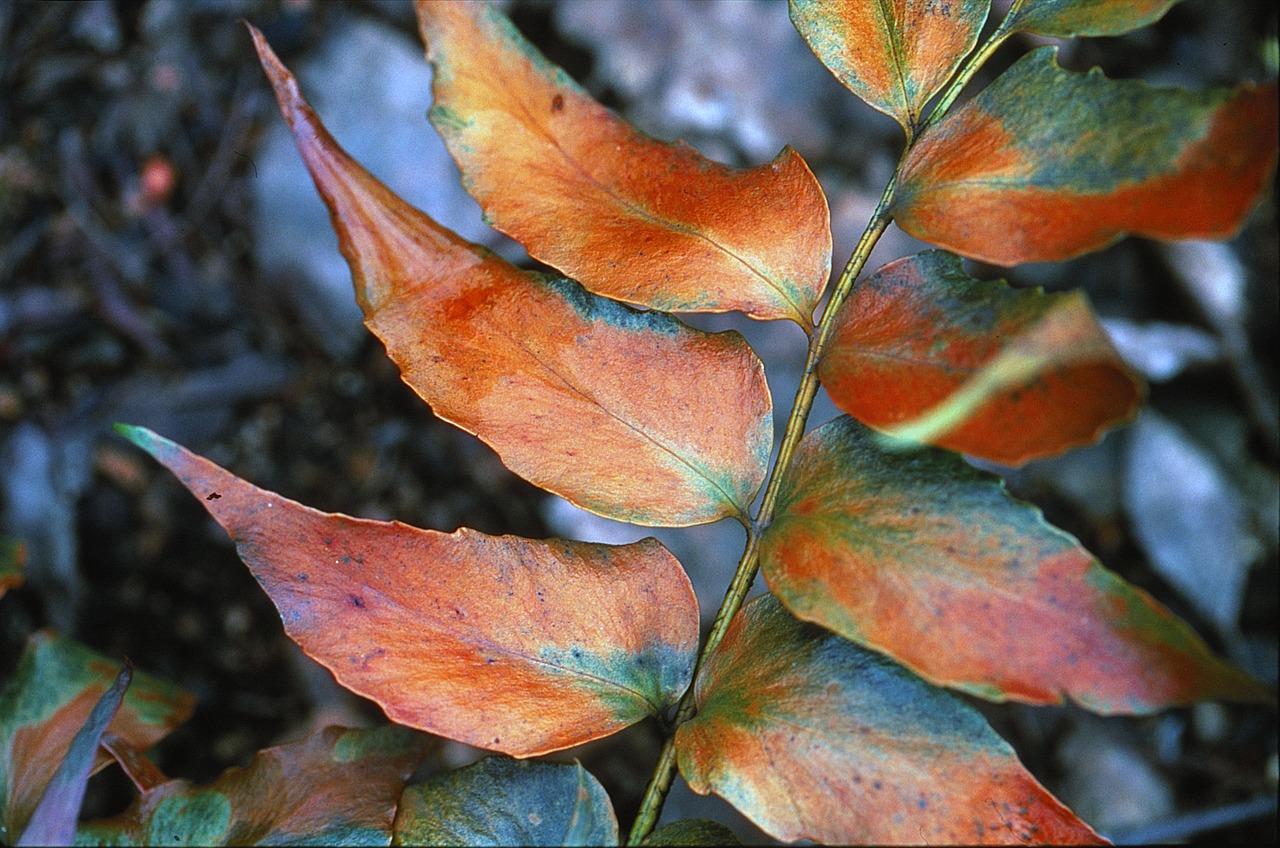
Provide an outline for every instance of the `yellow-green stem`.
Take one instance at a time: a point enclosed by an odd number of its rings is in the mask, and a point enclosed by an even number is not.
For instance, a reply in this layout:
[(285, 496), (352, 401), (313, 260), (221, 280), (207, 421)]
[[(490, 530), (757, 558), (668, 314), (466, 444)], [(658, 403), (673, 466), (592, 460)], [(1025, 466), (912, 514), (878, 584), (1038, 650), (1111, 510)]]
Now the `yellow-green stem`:
[(759, 533), (754, 522), (747, 527), (748, 535), (747, 544), (732, 581), (697, 660), (692, 682), (679, 701), (671, 726), (672, 731), (665, 740), (659, 759), (626, 844), (637, 845), (652, 832), (674, 779), (677, 768), (675, 744), (675, 730), (695, 713), (695, 683), (705, 663), (719, 644), (730, 621), (742, 603), (753, 581), (756, 571)]
[(731, 621), (742, 605), (758, 571), (760, 535), (771, 520), (782, 479), (803, 434), (818, 386), (817, 366), (830, 335), (834, 317), (849, 294), (872, 249), (891, 221), (888, 209), (896, 182), (895, 178), (888, 184), (868, 225), (842, 273), (811, 337), (803, 373), (777, 456), (756, 517), (748, 526), (746, 547), (696, 663), (693, 681), (680, 700), (672, 723), (673, 731), (665, 741), (658, 762), (627, 840), (627, 845), (637, 845), (652, 832), (674, 779), (677, 766), (674, 730), (694, 715), (696, 683), (707, 661), (718, 647)]
[(876, 243), (892, 220), (890, 209), (902, 164), (913, 143), (948, 111), (968, 82), (1011, 33), (1007, 26), (1025, 0), (1014, 0), (1006, 17), (987, 40), (968, 57), (918, 131), (910, 135), (907, 146), (869, 222), (837, 282), (810, 339), (805, 366), (778, 453), (757, 514), (747, 526), (747, 544), (732, 581), (697, 660), (693, 680), (678, 704), (670, 733), (665, 742), (626, 845), (638, 845), (653, 831), (676, 773), (675, 731), (696, 712), (695, 693), (698, 680), (709, 658), (714, 655), (730, 623), (742, 605), (759, 569), (759, 538), (771, 520), (782, 481), (802, 437), (818, 387), (817, 368), (834, 326), (834, 317), (849, 296)]
[(968, 57), (928, 116), (916, 130), (914, 137), (918, 137), (947, 113), (963, 89), (986, 61), (991, 57), (1012, 33), (1008, 26), (1025, 0), (1015, 0), (1001, 22), (984, 43)]

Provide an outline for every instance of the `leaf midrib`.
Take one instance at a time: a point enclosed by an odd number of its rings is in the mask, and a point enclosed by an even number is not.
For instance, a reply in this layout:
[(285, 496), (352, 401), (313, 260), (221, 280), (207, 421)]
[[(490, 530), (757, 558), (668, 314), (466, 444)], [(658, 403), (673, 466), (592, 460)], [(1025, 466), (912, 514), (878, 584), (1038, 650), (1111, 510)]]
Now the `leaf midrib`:
[(903, 64), (899, 41), (902, 34), (895, 25), (895, 17), (893, 11), (888, 5), (888, 0), (876, 0), (887, 38), (892, 71), (898, 87), (901, 105), (909, 124), (914, 124), (916, 120), (913, 110), (907, 85), (907, 75)]
[(462, 638), (458, 631), (439, 625), (435, 620), (421, 615), (422, 610), (402, 603), (398, 598), (368, 583), (359, 583), (362, 588), (375, 596), (386, 605), (394, 608), (401, 620), (414, 620), (428, 627), (432, 624), (437, 624), (431, 630), (452, 640), (475, 648), (477, 652), (490, 651), (533, 664), (547, 667), (566, 674), (597, 682), (602, 686), (628, 693), (640, 701), (653, 707), (654, 715), (661, 710), (648, 696), (620, 682), (582, 670), (530, 655), (484, 638)]
[[(780, 284), (776, 282), (766, 273), (726, 246), (711, 238), (692, 225), (662, 217), (640, 205), (627, 199), (599, 180), (573, 157), (543, 123), (537, 120), (522, 97), (517, 92), (514, 97), (508, 88), (507, 93), (518, 106), (526, 119), (525, 126), (531, 127), (555, 149), (569, 166), (581, 176), (584, 181), (619, 206), (636, 217), (680, 234), (702, 240), (739, 263), (771, 289), (794, 311), (795, 315), (803, 318), (804, 310)], [(657, 144), (664, 144), (652, 139), (645, 139)], [(576, 92), (569, 91), (570, 95), (576, 96)]]
[(627, 419), (600, 401), (539, 356), (536, 352), (525, 346), (521, 340), (513, 336), (509, 336), (510, 340), (563, 386), (622, 425), (687, 467), (693, 474), (709, 483), (712, 488), (718, 492), (726, 504), (737, 510), (742, 510), (735, 497), (725, 490), (713, 477), (710, 473), (672, 447), (661, 441), (638, 425)]
[(878, 350), (858, 347), (850, 352), (861, 358), (881, 360), (909, 365), (925, 366), (931, 369), (951, 375), (971, 375), (981, 372), (988, 363), (976, 367), (952, 365), (927, 358), (917, 358), (901, 354)]

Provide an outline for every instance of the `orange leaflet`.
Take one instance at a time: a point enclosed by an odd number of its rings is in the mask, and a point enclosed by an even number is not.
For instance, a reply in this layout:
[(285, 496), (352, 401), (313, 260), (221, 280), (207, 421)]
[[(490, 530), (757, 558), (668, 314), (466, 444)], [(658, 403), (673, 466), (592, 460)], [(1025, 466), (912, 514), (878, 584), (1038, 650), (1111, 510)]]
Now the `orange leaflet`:
[(165, 782), (169, 779), (160, 769), (143, 754), (122, 738), (111, 733), (105, 733), (100, 740), (101, 748), (111, 756), (134, 785), (141, 792), (146, 792)]
[(1095, 36), (1118, 35), (1158, 21), (1178, 0), (1129, 0), (1119, 3), (1108, 0), (1034, 0), (1023, 4), (1011, 12), (1006, 27), (1010, 32), (1023, 31), (1054, 37)]
[(991, 699), (1043, 704), (1070, 700), (1099, 713), (1146, 713), (1203, 699), (1258, 700), (1269, 697), (1263, 687), (1244, 672), (1214, 657), (1194, 631), (1142, 591), (1103, 568), (1076, 540), (1046, 523), (1038, 509), (1007, 496), (1000, 479), (970, 467), (958, 456), (930, 448), (907, 453), (882, 449), (869, 430), (844, 416), (805, 437), (783, 482), (775, 518), (761, 540), (761, 566), (772, 590), (797, 615), (890, 656), (928, 680)]
[(681, 772), (695, 792), (720, 794), (770, 835), (788, 841), (805, 838), (828, 844), (868, 844), (1103, 843), (1099, 836), (1047, 792), (1019, 763), (1012, 749), (968, 705), (918, 679), (889, 660), (791, 616), (772, 595), (764, 595), (742, 608), (697, 684), (698, 714), (678, 729), (675, 742)]
[(698, 635), (698, 607), (687, 576), (673, 556), (653, 538), (623, 546), (488, 536), (465, 528), (450, 534), (320, 512), (260, 489), (145, 429), (118, 425), (116, 429), (175, 473), (235, 540), (240, 555), (281, 613), (286, 631), (308, 654), (330, 669), (342, 685), (379, 703), (394, 721), (450, 738), (521, 757), (540, 755), (608, 735), (673, 704), (691, 679)]
[(836, 316), (831, 341), (818, 369), (820, 378), (836, 405), (865, 423), (903, 438), (928, 442), (1004, 464), (1015, 465), (1095, 441), (1105, 429), (1132, 418), (1142, 398), (1142, 383), (1124, 364), (1081, 293), (1047, 294), (1039, 290), (1014, 290), (1002, 281), (980, 281), (967, 276), (958, 257), (937, 250), (890, 262), (857, 287)]
[(518, 269), (481, 247), (467, 243), (400, 199), (365, 171), (337, 145), (299, 93), (296, 82), (254, 30), (260, 57), (316, 185), (329, 207), (342, 250), (350, 264), (367, 325), (383, 341), (406, 381), (438, 414), (492, 445), (509, 468), (536, 484), (600, 515), (640, 524), (682, 526), (745, 515), (765, 473), (771, 442), (771, 404), (761, 362), (737, 332), (707, 333), (688, 327), (665, 313), (637, 311), (589, 293), (574, 282)]
[(1045, 46), (1028, 54), (970, 101), (954, 110), (923, 135), (906, 156), (891, 211), (898, 224), (910, 234), (965, 255), (1002, 265), (1067, 259), (1105, 246), (1130, 233), (1166, 239), (1229, 237), (1239, 228), (1264, 191), (1275, 166), (1277, 138), (1277, 92), (1275, 83), (1198, 91), (1156, 87), (1137, 80), (1109, 80), (1096, 68), (1083, 75), (1058, 68), (1055, 48)]
[(943, 3), (932, 0), (891, 0), (887, 3), (850, 0), (790, 0), (791, 19), (816, 56), (850, 90), (874, 108), (895, 118), (912, 138), (925, 105), (949, 78), (974, 45), (989, 11), (991, 0), (955, 0)]
[(750, 170), (736, 170), (707, 159), (685, 144), (660, 142), (646, 137), (589, 97), (560, 69), (547, 62), (496, 9), (476, 2), (419, 2), (417, 8), (421, 33), (435, 72), (430, 117), (462, 171), (467, 190), (477, 199), (491, 224), (520, 241), (533, 256), (575, 278), (598, 294), (666, 311), (743, 311), (757, 319), (791, 319), (810, 330), (814, 306), (829, 277), (831, 242), (827, 203), (814, 176), (796, 151), (786, 147), (773, 162)]
[(364, 730), (329, 727), (303, 740), (259, 751), (247, 768), (231, 767), (209, 785), (195, 786), (184, 780), (171, 780), (141, 795), (123, 814), (82, 825), (77, 836), (79, 844), (149, 845), (172, 844), (199, 845), (382, 845), (389, 844), (396, 807), (407, 780), (425, 756), (433, 740), (398, 726)]
[[(33, 810), (97, 702), (115, 682), (122, 665), (50, 631), (39, 631), (31, 636), (10, 682), (0, 696), (0, 841), (11, 843), (22, 833)], [(196, 703), (191, 695), (140, 671), (135, 673), (122, 705), (108, 725), (108, 730), (141, 751), (151, 747), (190, 717)], [(112, 761), (111, 757), (99, 750), (92, 771), (98, 771)]]

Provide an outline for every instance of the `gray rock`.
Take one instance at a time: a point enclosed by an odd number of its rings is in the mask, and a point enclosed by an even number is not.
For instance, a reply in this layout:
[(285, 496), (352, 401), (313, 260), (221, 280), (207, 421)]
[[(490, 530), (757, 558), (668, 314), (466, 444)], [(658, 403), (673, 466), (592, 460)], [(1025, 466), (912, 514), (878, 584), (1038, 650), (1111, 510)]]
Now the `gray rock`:
[[(420, 47), (389, 27), (367, 21), (358, 21), (334, 33), (320, 55), (294, 69), (303, 92), (338, 142), (373, 174), (408, 201), (463, 236), (517, 258), (521, 252), (482, 223), (478, 206), (461, 187), (458, 171), (425, 116), (431, 104), (431, 72)], [(267, 273), (295, 281), (295, 300), (310, 331), (337, 358), (349, 357), (366, 332), (354, 297), (349, 268), (339, 252), (326, 209), (314, 187), (283, 120), (274, 121), (256, 159), (258, 257)]]
[(1125, 466), (1124, 504), (1133, 522), (1135, 534), (1155, 569), (1226, 637), (1234, 636), (1250, 566), (1263, 548), (1249, 531), (1244, 503), (1237, 489), (1205, 451), (1172, 422), (1148, 409), (1131, 430)]

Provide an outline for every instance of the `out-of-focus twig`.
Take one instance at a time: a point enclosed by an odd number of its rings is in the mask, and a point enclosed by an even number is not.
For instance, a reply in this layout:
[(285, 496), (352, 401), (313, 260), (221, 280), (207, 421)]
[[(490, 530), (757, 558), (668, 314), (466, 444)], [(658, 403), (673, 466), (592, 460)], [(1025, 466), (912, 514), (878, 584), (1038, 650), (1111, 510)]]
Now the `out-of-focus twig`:
[(1177, 816), (1167, 820), (1105, 835), (1116, 845), (1130, 845), (1168, 843), (1182, 840), (1226, 827), (1256, 820), (1277, 813), (1277, 801), (1276, 797), (1261, 797), (1242, 802)]
[(88, 241), (127, 283), (137, 286), (142, 283), (149, 258), (138, 251), (127, 249), (102, 223), (90, 202), (95, 193), (94, 181), (87, 160), (83, 140), (77, 131), (68, 129), (61, 133), (58, 142), (60, 165), (59, 193), (70, 218)]
[(158, 359), (168, 358), (170, 350), (152, 324), (139, 313), (125, 293), (116, 278), (104, 267), (96, 250), (88, 259), (90, 275), (101, 316), (113, 327), (139, 345), (151, 356)]
[(1184, 241), (1161, 245), (1162, 254), (1173, 276), (1201, 310), (1210, 326), (1219, 337), (1233, 377), (1242, 394), (1255, 427), (1263, 437), (1271, 458), (1280, 458), (1280, 412), (1274, 392), (1270, 390), (1250, 349), (1245, 324), (1247, 275), (1244, 267), (1229, 245), (1217, 242)]
[(192, 193), (184, 218), (187, 226), (196, 230), (207, 216), (216, 201), (224, 192), (235, 166), (243, 162), (241, 151), (248, 146), (248, 133), (254, 116), (267, 101), (258, 94), (251, 82), (252, 78), (247, 72), (238, 74), (228, 114), (217, 144), (208, 165)]
[(120, 277), (134, 286), (142, 282), (149, 257), (129, 249), (102, 223), (91, 202), (97, 193), (80, 134), (66, 130), (59, 139), (59, 153), (62, 164), (59, 191), (69, 217), (84, 237), (89, 250), (86, 261), (102, 317), (115, 328), (138, 344), (153, 356), (165, 356), (167, 348), (153, 327), (139, 315), (120, 286)]

